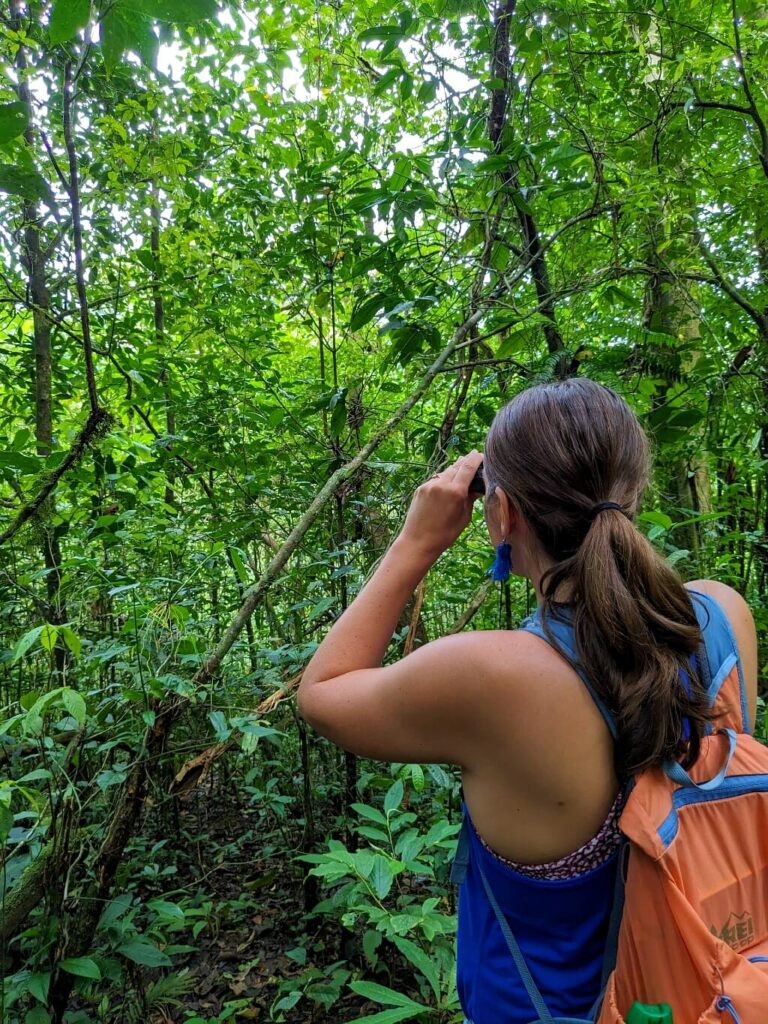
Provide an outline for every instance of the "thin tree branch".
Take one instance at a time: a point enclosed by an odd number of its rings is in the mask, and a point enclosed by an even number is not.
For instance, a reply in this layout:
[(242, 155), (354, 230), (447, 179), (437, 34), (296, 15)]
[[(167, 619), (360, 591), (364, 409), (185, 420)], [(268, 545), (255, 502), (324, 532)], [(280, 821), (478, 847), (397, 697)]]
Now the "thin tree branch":
[(112, 422), (111, 417), (104, 409), (96, 408), (90, 415), (85, 425), (78, 435), (67, 455), (51, 474), (45, 477), (36, 495), (20, 510), (12, 523), (0, 536), (0, 546), (12, 538), (24, 524), (36, 515), (46, 500), (53, 492), (61, 479), (68, 470), (79, 462), (86, 450), (92, 442), (107, 432)]
[(735, 0), (731, 0), (732, 20), (734, 31), (735, 47), (739, 77), (750, 109), (752, 118), (758, 130), (760, 141), (759, 157), (764, 173), (768, 177), (768, 130), (757, 106), (746, 71), (741, 41), (741, 35), (739, 25), (739, 16)]
[(63, 98), (63, 127), (70, 171), (69, 194), (72, 212), (73, 235), (75, 258), (76, 281), (80, 310), (83, 349), (89, 398), (91, 409), (94, 414), (100, 410), (93, 363), (93, 353), (84, 269), (80, 189), (79, 184), (77, 156), (72, 131), (72, 105), (74, 94), (74, 86), (72, 72), (72, 62), (68, 61), (65, 66)]

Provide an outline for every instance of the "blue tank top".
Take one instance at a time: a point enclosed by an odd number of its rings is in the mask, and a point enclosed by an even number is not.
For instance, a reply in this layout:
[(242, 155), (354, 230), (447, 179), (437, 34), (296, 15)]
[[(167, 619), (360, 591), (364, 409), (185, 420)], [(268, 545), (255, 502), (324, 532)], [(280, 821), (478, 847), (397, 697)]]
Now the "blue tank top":
[[(457, 989), (462, 1008), (471, 1024), (528, 1024), (539, 1016), (531, 1000), (487, 896), (480, 872), (481, 868), (501, 910), (519, 944), (530, 973), (553, 1017), (587, 1017), (600, 993), (602, 968), (613, 902), (620, 851), (594, 869), (571, 879), (534, 879), (515, 871), (486, 849), (473, 828), (466, 807), (462, 837), (462, 880), (458, 904)], [(548, 619), (559, 649), (576, 668), (615, 736), (614, 721), (578, 668), (569, 608), (564, 607), (562, 613)], [(549, 641), (542, 627), (540, 608), (519, 626)]]
[[(553, 1018), (588, 1020), (601, 993), (601, 982), (614, 962), (605, 963), (607, 947), (615, 958), (615, 944), (623, 903), (623, 888), (618, 870), (626, 847), (592, 870), (571, 879), (534, 879), (515, 871), (486, 849), (476, 833), (466, 810), (452, 879), (461, 883), (458, 909), (457, 988), (461, 1006), (470, 1024), (530, 1024), (540, 1018), (530, 993), (534, 986)], [(539, 609), (519, 626), (553, 644), (576, 670), (604, 718), (614, 738), (617, 733), (614, 718), (596, 694), (578, 662), (569, 607), (563, 606), (548, 621), (555, 643), (544, 632)], [(709, 688), (710, 649), (718, 627), (710, 628), (711, 618), (717, 619), (720, 631), (729, 628), (723, 612), (710, 596), (690, 591), (704, 641), (698, 660), (703, 684)], [(510, 929), (535, 986), (526, 985), (491, 902), (491, 896)], [(682, 685), (689, 685), (683, 672)]]

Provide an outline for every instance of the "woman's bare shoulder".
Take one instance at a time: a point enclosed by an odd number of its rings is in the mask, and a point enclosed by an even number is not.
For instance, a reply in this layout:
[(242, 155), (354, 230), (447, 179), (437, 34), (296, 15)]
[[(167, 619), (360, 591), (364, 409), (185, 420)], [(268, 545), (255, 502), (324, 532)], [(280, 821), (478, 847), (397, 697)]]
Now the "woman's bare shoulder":
[(758, 669), (757, 660), (757, 640), (755, 623), (749, 605), (740, 593), (731, 586), (715, 580), (700, 579), (685, 583), (686, 588), (704, 593), (712, 597), (720, 604), (731, 625), (742, 664), (749, 708), (750, 724), (754, 726), (756, 712), (757, 680)]

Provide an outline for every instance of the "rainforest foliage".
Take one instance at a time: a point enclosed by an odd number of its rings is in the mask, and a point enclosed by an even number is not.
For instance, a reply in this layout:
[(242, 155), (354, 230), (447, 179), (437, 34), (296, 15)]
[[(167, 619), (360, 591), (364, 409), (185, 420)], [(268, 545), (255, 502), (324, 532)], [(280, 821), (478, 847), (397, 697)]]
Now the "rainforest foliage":
[[(3, 1022), (395, 1021), (450, 1022), (460, 1019), (453, 981), (454, 902), (447, 876), (459, 820), (458, 778), (450, 768), (361, 762), (314, 736), (297, 716), (292, 691), (320, 636), (359, 589), (400, 525), (412, 490), (447, 461), (481, 443), (496, 408), (530, 383), (583, 374), (617, 388), (635, 408), (655, 444), (655, 474), (639, 523), (685, 578), (713, 577), (739, 588), (753, 607), (766, 663), (768, 560), (768, 9), (761, 0), (411, 0), (291, 0), (220, 5), (210, 0), (3, 0), (0, 9), (0, 734), (0, 999)], [(532, 605), (523, 580), (492, 590), (488, 539), (480, 516), (415, 593), (390, 647), (391, 658), (454, 629), (514, 626)]]

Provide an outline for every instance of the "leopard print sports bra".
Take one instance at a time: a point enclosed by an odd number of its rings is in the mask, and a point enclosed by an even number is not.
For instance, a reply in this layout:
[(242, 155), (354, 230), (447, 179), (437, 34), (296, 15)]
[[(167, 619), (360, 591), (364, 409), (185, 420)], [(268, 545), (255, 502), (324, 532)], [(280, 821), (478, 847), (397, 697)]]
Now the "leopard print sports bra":
[(489, 853), (508, 867), (527, 877), (536, 879), (557, 880), (572, 879), (593, 870), (607, 861), (614, 854), (621, 844), (621, 834), (618, 825), (624, 802), (624, 793), (621, 789), (604, 823), (596, 835), (580, 848), (562, 858), (548, 863), (531, 865), (516, 863), (498, 854), (489, 847), (477, 832), (478, 838)]

